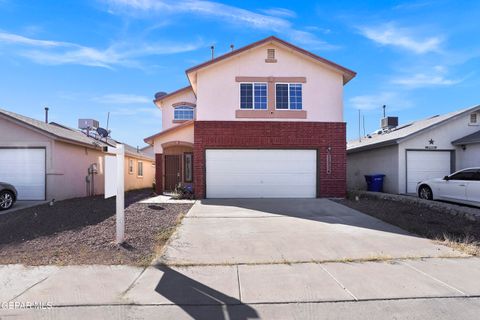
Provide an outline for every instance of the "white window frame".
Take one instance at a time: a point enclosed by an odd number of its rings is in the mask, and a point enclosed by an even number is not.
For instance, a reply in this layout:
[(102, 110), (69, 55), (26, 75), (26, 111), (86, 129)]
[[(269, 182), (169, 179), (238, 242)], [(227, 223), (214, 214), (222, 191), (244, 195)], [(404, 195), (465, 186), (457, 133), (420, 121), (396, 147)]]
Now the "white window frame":
[(134, 174), (134, 161), (133, 159), (129, 159), (128, 164), (128, 173), (130, 174)]
[[(138, 160), (137, 163), (137, 177), (143, 177), (143, 171), (144, 167), (143, 165), (143, 161)], [(139, 171), (140, 167), (141, 165), (141, 170), (140, 170)], [(139, 172), (141, 171), (141, 173)]]
[[(280, 111), (284, 110), (301, 111), (304, 109), (303, 100), (303, 84), (297, 82), (293, 83), (279, 82), (275, 82), (274, 85), (275, 85), (275, 89), (274, 102), (275, 110), (279, 110)], [(278, 84), (284, 84), (288, 85), (288, 91), (287, 89), (288, 97), (288, 109), (277, 108), (276, 101), (276, 85)], [(290, 85), (301, 85), (302, 99), (302, 108), (300, 109), (291, 109), (290, 102)]]
[[(266, 82), (240, 82), (239, 85), (239, 109), (242, 110), (268, 110), (268, 102), (269, 98), (268, 91), (268, 83)], [(266, 109), (256, 109), (255, 106), (255, 84), (262, 84), (266, 85)], [(241, 105), (241, 85), (244, 84), (251, 84), (252, 86), (252, 108), (242, 108)]]
[[(173, 107), (174, 109), (173, 120), (176, 121), (187, 121), (194, 120), (195, 118), (196, 108), (192, 106), (184, 105), (180, 105)], [(193, 113), (192, 118), (193, 119), (176, 119), (175, 117), (175, 113), (176, 109), (180, 109), (178, 108), (186, 108), (191, 109)]]

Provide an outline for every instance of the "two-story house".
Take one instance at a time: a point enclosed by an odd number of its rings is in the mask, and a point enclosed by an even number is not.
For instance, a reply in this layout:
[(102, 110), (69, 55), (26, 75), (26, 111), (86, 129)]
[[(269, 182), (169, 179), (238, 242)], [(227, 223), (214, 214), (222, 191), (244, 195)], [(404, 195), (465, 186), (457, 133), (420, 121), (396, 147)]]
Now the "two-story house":
[(343, 86), (355, 76), (355, 72), (275, 37), (271, 36), (186, 70), (189, 86), (167, 94), (157, 93), (154, 103), (163, 111), (162, 132), (145, 139), (147, 143), (153, 145), (156, 158), (156, 181), (157, 193), (173, 190), (178, 183), (192, 184), (197, 198), (302, 197), (344, 197), (346, 189), (346, 127), (343, 121)]

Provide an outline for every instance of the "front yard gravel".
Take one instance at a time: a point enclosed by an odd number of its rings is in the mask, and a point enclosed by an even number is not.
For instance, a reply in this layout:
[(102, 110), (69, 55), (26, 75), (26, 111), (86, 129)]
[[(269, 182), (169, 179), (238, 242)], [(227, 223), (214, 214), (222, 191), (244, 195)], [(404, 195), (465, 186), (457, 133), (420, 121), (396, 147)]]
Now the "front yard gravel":
[(73, 199), (57, 202), (52, 206), (46, 204), (0, 215), (0, 264), (9, 264), (18, 263), (28, 265), (39, 265), (56, 264), (60, 265), (81, 264), (115, 264), (148, 265), (156, 255), (175, 228), (183, 214), (187, 213), (192, 204), (143, 204), (137, 202), (151, 195), (151, 189), (127, 192), (125, 196), (126, 210), (125, 208), (126, 242), (120, 246), (114, 243), (115, 235), (115, 198), (105, 199), (101, 196)]

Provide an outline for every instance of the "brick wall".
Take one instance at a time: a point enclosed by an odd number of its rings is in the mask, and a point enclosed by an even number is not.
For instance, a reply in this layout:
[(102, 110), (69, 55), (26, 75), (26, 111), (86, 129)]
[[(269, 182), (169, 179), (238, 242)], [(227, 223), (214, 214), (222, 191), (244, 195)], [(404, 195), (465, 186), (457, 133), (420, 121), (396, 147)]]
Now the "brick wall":
[[(205, 198), (205, 149), (212, 148), (292, 148), (313, 148), (318, 150), (319, 160), (317, 164), (317, 197), (344, 197), (346, 193), (346, 127), (344, 122), (333, 123), (329, 122), (295, 122), (251, 121), (194, 121), (194, 174), (195, 194), (198, 199)], [(327, 156), (329, 146), (332, 160), (331, 173), (327, 174)]]
[(159, 195), (163, 193), (163, 154), (157, 154), (159, 153), (155, 154), (155, 164), (156, 168), (155, 175), (155, 192)]

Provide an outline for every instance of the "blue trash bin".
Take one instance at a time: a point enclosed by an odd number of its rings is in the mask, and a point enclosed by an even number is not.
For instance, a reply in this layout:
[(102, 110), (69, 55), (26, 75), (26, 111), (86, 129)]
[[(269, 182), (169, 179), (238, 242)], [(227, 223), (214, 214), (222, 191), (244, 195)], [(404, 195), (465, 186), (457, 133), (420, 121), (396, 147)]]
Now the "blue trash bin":
[(365, 175), (365, 179), (367, 184), (367, 189), (368, 191), (379, 192), (383, 192), (383, 183), (385, 175), (383, 174), (375, 174), (373, 175)]

